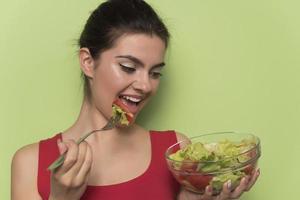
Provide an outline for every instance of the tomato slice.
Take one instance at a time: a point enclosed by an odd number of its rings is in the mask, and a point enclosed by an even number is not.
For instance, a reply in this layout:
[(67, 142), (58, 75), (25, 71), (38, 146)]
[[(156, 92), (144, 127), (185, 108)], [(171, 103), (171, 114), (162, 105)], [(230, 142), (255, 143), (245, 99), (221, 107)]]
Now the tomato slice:
[(181, 166), (181, 171), (187, 172), (190, 173), (196, 173), (197, 171), (197, 163), (190, 161), (192, 162), (183, 162)]
[(197, 174), (192, 174), (188, 176), (187, 175), (186, 179), (188, 182), (196, 188), (200, 190), (205, 190), (206, 186), (208, 186), (209, 185), (211, 180), (212, 180), (213, 176), (209, 175)]
[(118, 98), (114, 100), (113, 104), (116, 105), (121, 108), (124, 112), (128, 113), (129, 111), (127, 107), (128, 106), (124, 104), (121, 99)]
[(251, 175), (253, 173), (255, 166), (251, 164), (249, 164), (249, 165), (245, 167), (242, 171), (247, 175)]
[(124, 104), (121, 100), (122, 99), (117, 98), (113, 103), (113, 105), (115, 105), (121, 108), (125, 113), (126, 117), (130, 124), (133, 120), (133, 115), (129, 110), (127, 106), (127, 105)]

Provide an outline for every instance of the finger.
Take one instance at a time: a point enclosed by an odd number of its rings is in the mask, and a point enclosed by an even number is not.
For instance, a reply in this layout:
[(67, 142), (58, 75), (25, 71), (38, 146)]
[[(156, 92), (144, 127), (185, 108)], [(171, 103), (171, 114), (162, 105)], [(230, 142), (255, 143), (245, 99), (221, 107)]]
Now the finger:
[(183, 189), (178, 199), (179, 200), (203, 200), (201, 197), (202, 195), (192, 192), (191, 192), (187, 190)]
[(60, 155), (61, 155), (67, 151), (67, 147), (65, 143), (63, 143), (61, 139), (59, 139), (57, 140), (57, 144), (59, 151)]
[(208, 185), (205, 189), (205, 192), (202, 197), (201, 200), (211, 200), (212, 199), (213, 191), (212, 187)]
[(66, 174), (68, 176), (74, 177), (77, 176), (78, 172), (79, 172), (81, 167), (84, 162), (86, 154), (87, 148), (87, 143), (84, 141), (78, 145), (78, 153), (77, 158), (75, 163), (69, 170)]
[(65, 143), (68, 149), (67, 150), (66, 157), (65, 155), (65, 160), (63, 164), (59, 169), (58, 171), (63, 174), (70, 170), (76, 162), (77, 161), (78, 151), (78, 146), (75, 142), (74, 140), (70, 140)]
[(222, 192), (220, 194), (218, 198), (218, 200), (224, 200), (229, 199), (231, 193), (232, 187), (232, 183), (230, 179), (228, 182), (227, 180), (227, 182), (223, 184)]
[(86, 150), (85, 159), (78, 173), (77, 177), (78, 181), (82, 182), (87, 181), (88, 176), (91, 169), (93, 159), (92, 152), (91, 148), (89, 144), (86, 145)]
[(236, 199), (240, 197), (247, 187), (249, 182), (249, 178), (247, 175), (245, 178), (244, 176), (240, 182), (239, 186), (232, 192), (230, 197), (234, 199)]
[(246, 189), (244, 190), (249, 191), (250, 190), (253, 185), (254, 185), (258, 178), (260, 174), (260, 169), (258, 169), (260, 168), (256, 169), (254, 174), (252, 176), (250, 180)]

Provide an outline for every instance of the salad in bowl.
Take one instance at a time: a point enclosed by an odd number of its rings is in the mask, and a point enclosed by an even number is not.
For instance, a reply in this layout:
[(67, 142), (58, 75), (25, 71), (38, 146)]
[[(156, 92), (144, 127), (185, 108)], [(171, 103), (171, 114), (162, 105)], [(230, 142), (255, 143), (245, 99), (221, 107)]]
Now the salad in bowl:
[(178, 142), (167, 149), (165, 155), (169, 169), (177, 181), (186, 189), (193, 192), (202, 194), (205, 192), (205, 188), (209, 185), (212, 187), (214, 195), (218, 195), (221, 191), (224, 183), (231, 181), (231, 188), (233, 189), (238, 186), (242, 178), (253, 173), (257, 165), (258, 160), (261, 154), (260, 145), (260, 141), (258, 137), (252, 134), (229, 132), (217, 132), (219, 133), (214, 133), (202, 135), (190, 138), (186, 140)]

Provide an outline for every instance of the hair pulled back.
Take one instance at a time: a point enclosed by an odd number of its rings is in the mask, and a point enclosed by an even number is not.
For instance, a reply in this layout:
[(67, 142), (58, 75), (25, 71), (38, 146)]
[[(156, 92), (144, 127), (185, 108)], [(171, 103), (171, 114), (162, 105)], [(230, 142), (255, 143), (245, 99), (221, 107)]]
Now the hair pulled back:
[[(124, 34), (129, 33), (142, 33), (150, 35), (155, 35), (162, 39), (167, 47), (169, 39), (169, 33), (166, 27), (160, 18), (149, 4), (142, 0), (108, 0), (97, 7), (91, 14), (86, 23), (79, 39), (79, 47), (81, 48), (85, 47), (88, 48), (93, 59), (97, 59), (103, 51), (112, 48), (117, 39)], [(88, 77), (81, 73), (84, 80), (84, 95), (89, 99), (91, 95), (90, 87)]]

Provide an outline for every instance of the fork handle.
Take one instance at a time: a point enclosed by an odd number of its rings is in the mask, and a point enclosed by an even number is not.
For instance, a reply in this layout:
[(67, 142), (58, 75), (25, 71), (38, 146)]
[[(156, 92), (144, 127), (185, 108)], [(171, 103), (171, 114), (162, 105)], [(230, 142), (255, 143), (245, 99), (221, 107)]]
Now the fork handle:
[[(109, 130), (113, 128), (115, 128), (114, 127), (119, 119), (120, 119), (120, 116), (118, 116), (117, 119), (113, 118), (110, 118), (110, 119), (106, 125), (103, 128), (94, 130), (88, 133), (80, 138), (79, 139), (76, 143), (79, 145), (82, 142), (88, 137), (95, 132), (100, 131)], [(57, 168), (62, 165), (65, 159), (65, 156), (67, 152), (65, 152), (57, 158), (47, 169), (51, 171), (55, 170)]]
[[(65, 159), (65, 156), (67, 152), (65, 152), (57, 158), (47, 169), (51, 171), (55, 170), (57, 168), (62, 165)], [(97, 129), (90, 132), (80, 138), (79, 139), (79, 140), (75, 143), (79, 145), (82, 142), (88, 137), (95, 132), (105, 130), (104, 128), (106, 127), (106, 126), (101, 129)]]
[[(118, 115), (115, 117), (111, 117), (108, 121), (107, 123), (103, 128), (94, 130), (86, 134), (80, 138), (79, 139), (76, 143), (79, 145), (82, 142), (88, 137), (95, 132), (100, 131), (109, 130), (114, 128), (117, 124), (121, 117), (122, 116)], [(65, 152), (57, 158), (47, 169), (51, 171), (55, 170), (57, 168), (62, 165), (65, 159), (65, 156), (67, 152)]]

